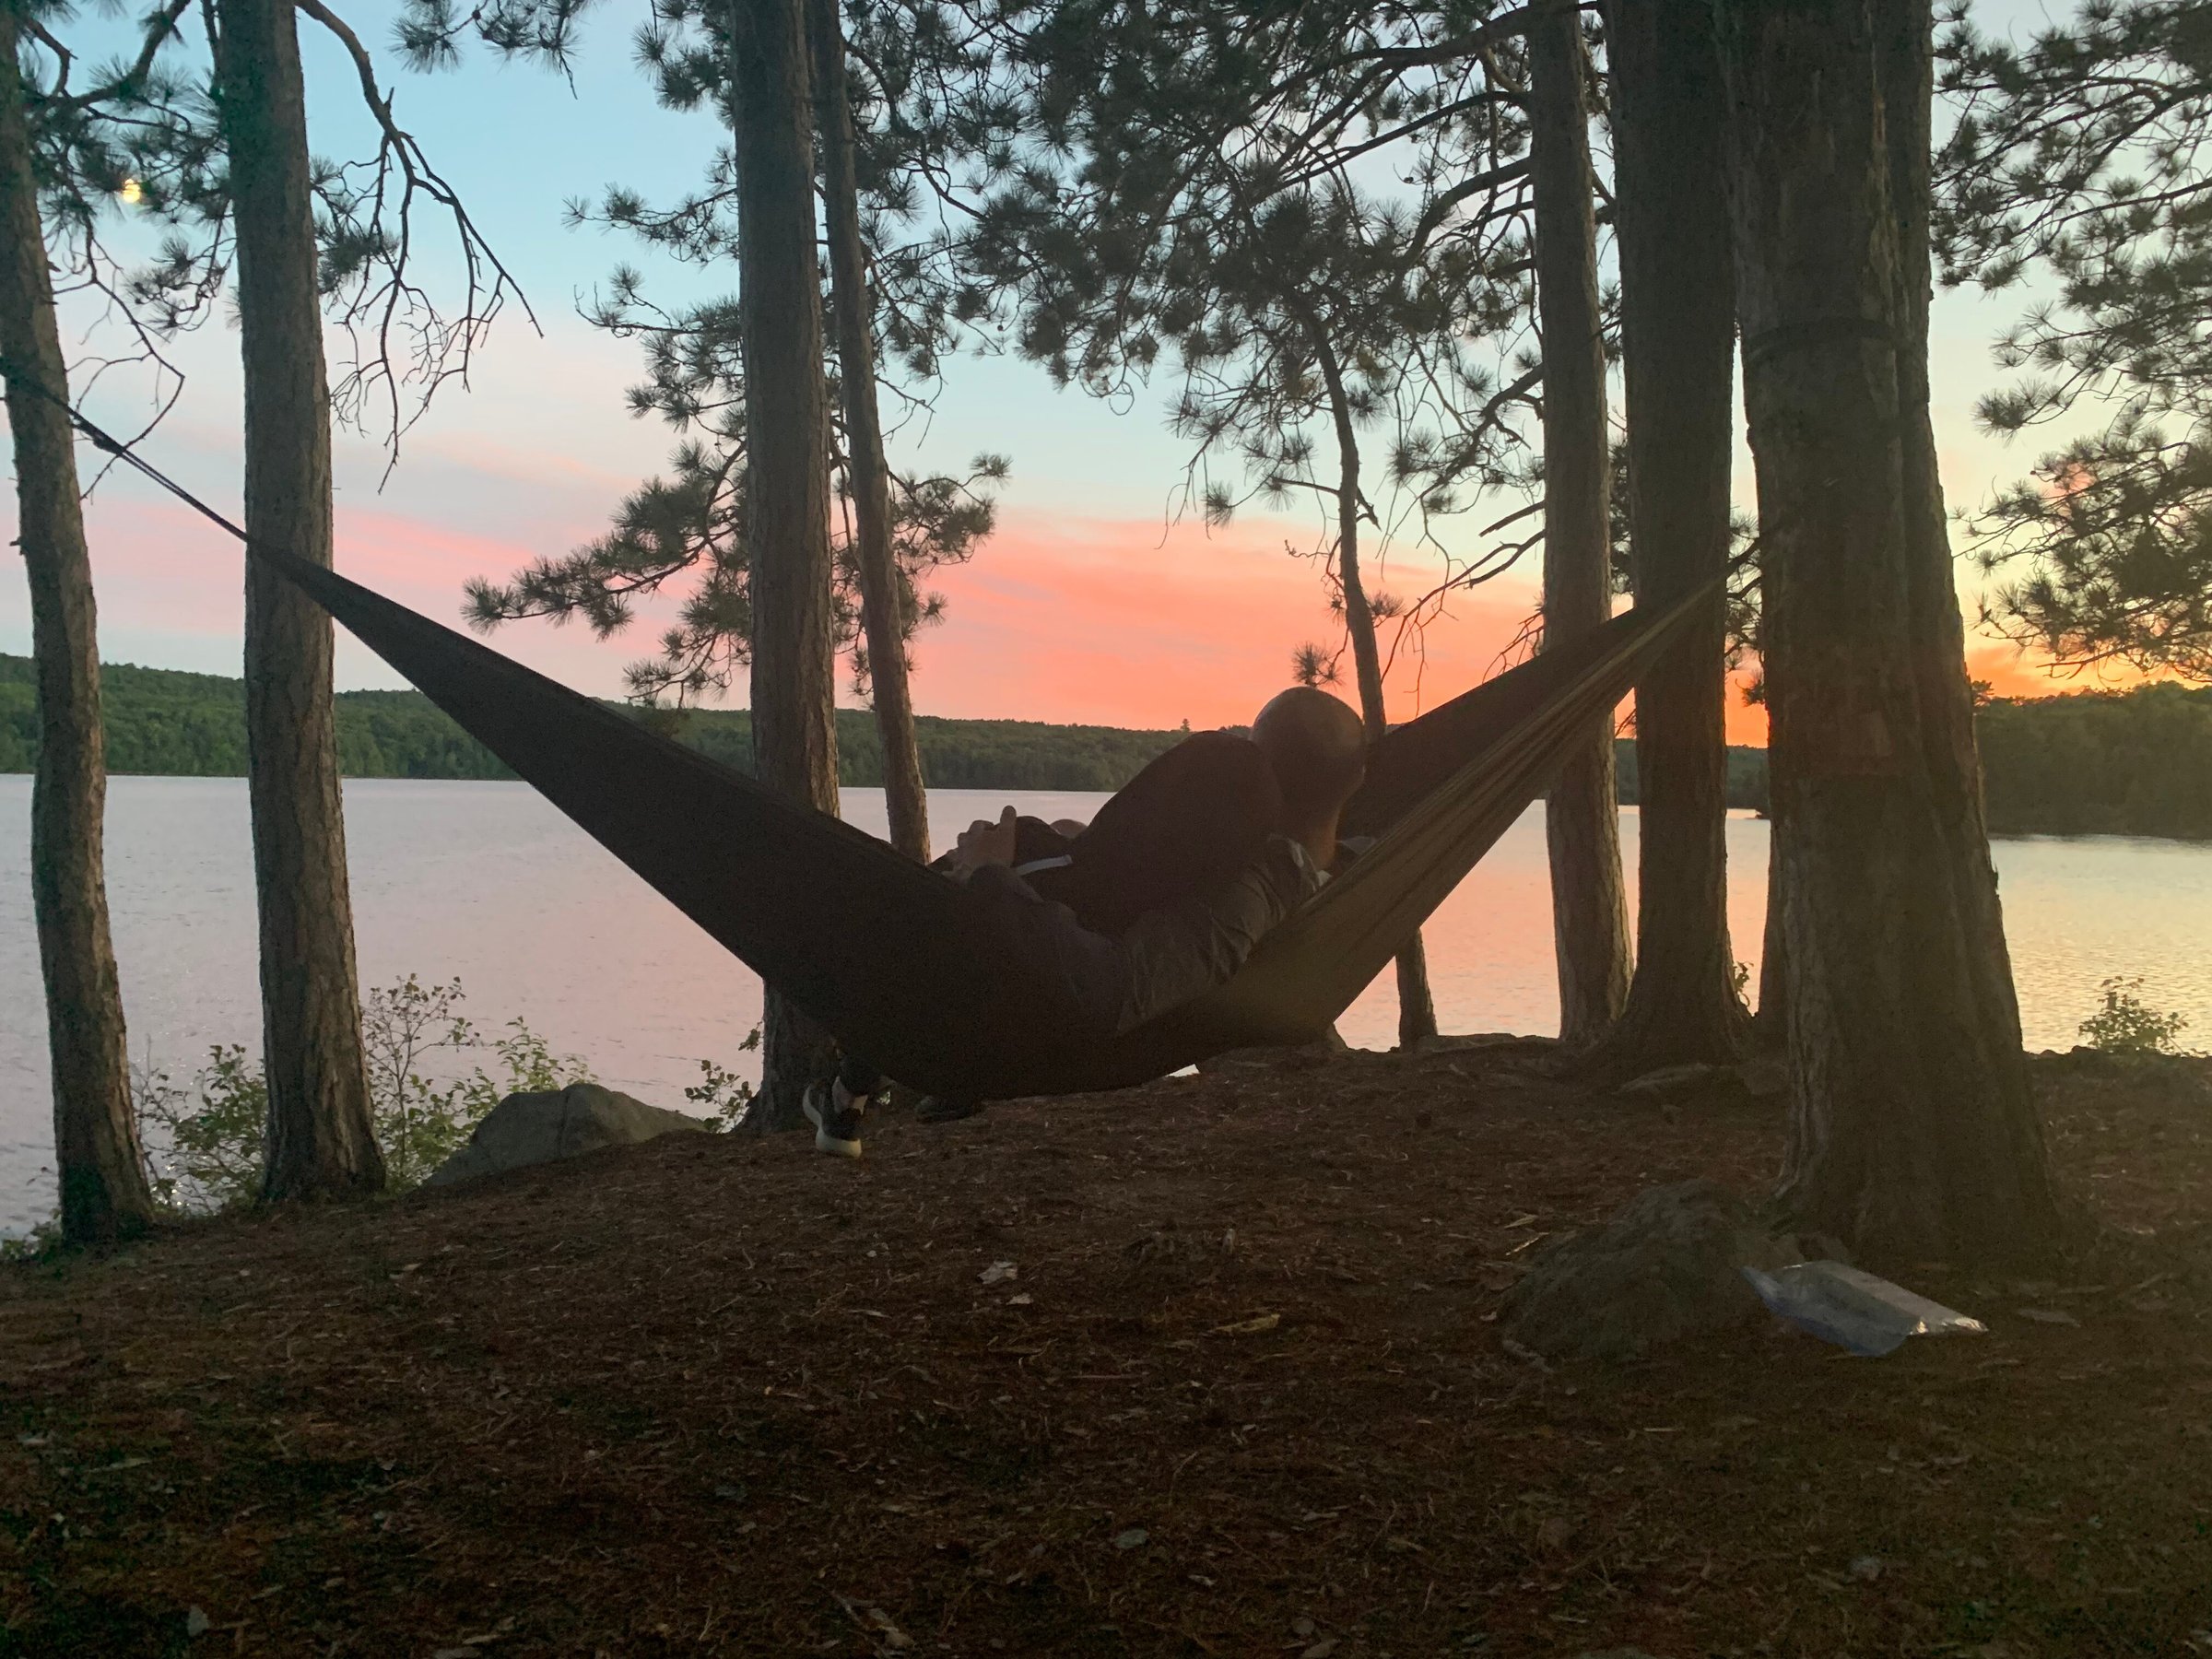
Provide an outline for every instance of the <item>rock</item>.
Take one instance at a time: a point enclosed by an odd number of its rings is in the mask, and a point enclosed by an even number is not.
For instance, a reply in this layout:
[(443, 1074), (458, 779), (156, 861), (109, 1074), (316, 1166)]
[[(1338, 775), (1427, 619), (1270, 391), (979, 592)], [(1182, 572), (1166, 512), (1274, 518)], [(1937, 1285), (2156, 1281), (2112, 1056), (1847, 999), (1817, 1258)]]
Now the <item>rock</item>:
[(1632, 1359), (1662, 1344), (1721, 1330), (1763, 1317), (1763, 1304), (1737, 1269), (1747, 1265), (1771, 1270), (1805, 1259), (1796, 1241), (1771, 1234), (1745, 1202), (1709, 1181), (1693, 1181), (1641, 1194), (1605, 1227), (1547, 1244), (1531, 1259), (1527, 1273), (1507, 1296), (1500, 1322), (1500, 1334), (1544, 1356), (1612, 1359)]
[(512, 1170), (570, 1158), (608, 1147), (646, 1141), (672, 1132), (708, 1132), (708, 1121), (645, 1103), (594, 1083), (578, 1083), (561, 1090), (512, 1095), (501, 1100), (476, 1127), (467, 1142), (426, 1179), (425, 1186), (448, 1185)]

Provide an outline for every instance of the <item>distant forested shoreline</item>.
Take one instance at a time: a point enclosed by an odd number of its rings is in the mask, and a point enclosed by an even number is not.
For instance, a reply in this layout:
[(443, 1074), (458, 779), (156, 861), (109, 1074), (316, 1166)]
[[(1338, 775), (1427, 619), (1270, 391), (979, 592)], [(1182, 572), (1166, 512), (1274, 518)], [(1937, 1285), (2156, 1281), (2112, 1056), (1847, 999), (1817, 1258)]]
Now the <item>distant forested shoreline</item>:
[[(2124, 693), (2083, 692), (2048, 698), (1994, 700), (1978, 718), (1991, 827), (2002, 833), (2113, 833), (2212, 839), (2212, 691), (2156, 685)], [(1003, 720), (924, 718), (918, 724), (924, 778), (934, 787), (1111, 792), (1184, 733)], [(242, 681), (222, 677), (112, 665), (103, 670), (109, 767), (115, 774), (243, 776), (245, 766)], [(342, 692), (336, 699), (340, 767), (349, 777), (496, 781), (512, 774), (418, 693), (409, 690)], [(35, 698), (29, 659), (0, 653), (0, 772), (29, 771), (36, 749)], [(666, 721), (678, 739), (740, 770), (751, 765), (751, 718), (746, 711), (700, 710), (675, 716), (613, 704), (641, 719)], [(882, 783), (881, 756), (874, 722), (865, 711), (839, 711), (840, 782), (860, 788)], [(1766, 752), (1739, 745), (1728, 750), (1728, 801), (1733, 807), (1765, 807)], [(1637, 801), (1634, 745), (1618, 745), (1622, 802)]]
[(2154, 685), (2122, 693), (2088, 691), (2044, 698), (1995, 700), (1981, 707), (1977, 722), (1990, 826), (2009, 833), (2113, 833), (2212, 840), (2212, 688), (2191, 690), (2175, 685)]
[[(922, 719), (918, 737), (925, 780), (934, 786), (1080, 791), (1112, 790), (1184, 734), (1001, 720)], [(117, 775), (244, 776), (246, 756), (241, 679), (121, 665), (102, 668), (108, 769)], [(346, 691), (335, 698), (339, 766), (347, 777), (501, 781), (513, 776), (494, 756), (416, 691)], [(721, 761), (749, 771), (752, 761), (750, 712), (740, 710), (647, 711), (610, 702), (632, 717), (663, 723), (673, 736)], [(29, 659), (0, 653), (0, 772), (29, 771), (35, 758), (37, 735), (34, 685)], [(838, 712), (841, 782), (859, 788), (882, 782), (881, 751), (874, 720), (866, 711)]]

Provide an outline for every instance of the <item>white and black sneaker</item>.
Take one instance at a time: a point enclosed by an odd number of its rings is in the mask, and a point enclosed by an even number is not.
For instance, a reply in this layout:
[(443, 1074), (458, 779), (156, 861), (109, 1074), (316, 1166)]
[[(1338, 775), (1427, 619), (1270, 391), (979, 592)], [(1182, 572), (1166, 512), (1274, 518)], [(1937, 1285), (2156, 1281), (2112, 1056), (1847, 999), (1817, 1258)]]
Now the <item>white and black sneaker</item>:
[(861, 1127), (866, 1101), (864, 1097), (841, 1107), (836, 1102), (842, 1087), (832, 1081), (810, 1083), (803, 1098), (803, 1113), (817, 1129), (816, 1145), (818, 1151), (857, 1159), (863, 1156)]

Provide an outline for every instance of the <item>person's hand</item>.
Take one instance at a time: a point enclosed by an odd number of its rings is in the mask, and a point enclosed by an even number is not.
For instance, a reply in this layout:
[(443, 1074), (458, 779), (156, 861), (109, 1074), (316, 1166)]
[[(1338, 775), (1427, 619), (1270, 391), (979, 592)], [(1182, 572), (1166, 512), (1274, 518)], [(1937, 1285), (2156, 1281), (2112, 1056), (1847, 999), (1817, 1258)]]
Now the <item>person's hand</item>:
[(1009, 867), (1014, 863), (1017, 828), (1017, 810), (1009, 804), (995, 823), (982, 819), (974, 820), (968, 830), (958, 837), (951, 863), (955, 872), (964, 876), (991, 864)]

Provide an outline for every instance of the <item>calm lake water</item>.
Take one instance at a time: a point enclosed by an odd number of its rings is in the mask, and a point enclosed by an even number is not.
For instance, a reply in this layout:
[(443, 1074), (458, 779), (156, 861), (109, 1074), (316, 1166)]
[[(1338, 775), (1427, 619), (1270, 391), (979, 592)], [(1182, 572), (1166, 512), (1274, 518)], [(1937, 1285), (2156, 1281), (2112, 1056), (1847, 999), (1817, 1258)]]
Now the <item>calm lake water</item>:
[[(487, 1027), (518, 1016), (615, 1087), (676, 1107), (704, 1057), (746, 1069), (737, 1044), (759, 1013), (758, 981), (523, 784), (357, 780), (345, 787), (352, 880), (363, 985), (461, 980), (471, 1015)], [(130, 777), (112, 781), (108, 815), (109, 887), (133, 1053), (187, 1078), (213, 1043), (259, 1043), (247, 806), (243, 781)], [(2148, 1001), (2189, 1015), (2195, 1042), (2212, 1042), (2212, 846), (2120, 838), (2002, 841), (1996, 849), (2029, 1045), (2068, 1046), (2107, 975), (2142, 974)], [(1439, 1020), (1447, 1030), (1555, 1030), (1556, 1009), (1541, 806), (1530, 811), (1436, 916), (1427, 935)], [(52, 1209), (50, 1097), (28, 869), (30, 779), (0, 775), (0, 1232), (18, 1231)], [(1757, 969), (1764, 900), (1768, 825), (1747, 815), (1730, 821), (1731, 909), (1736, 955)], [(1354, 1045), (1388, 1046), (1395, 1027), (1387, 973), (1341, 1022)], [(997, 793), (942, 790), (930, 797), (935, 845), (1001, 802)], [(1102, 795), (1034, 793), (1017, 799), (1038, 816), (1088, 818)], [(846, 790), (847, 817), (879, 834), (884, 825), (880, 791)], [(1633, 870), (1637, 815), (1622, 813), (1623, 847)]]

